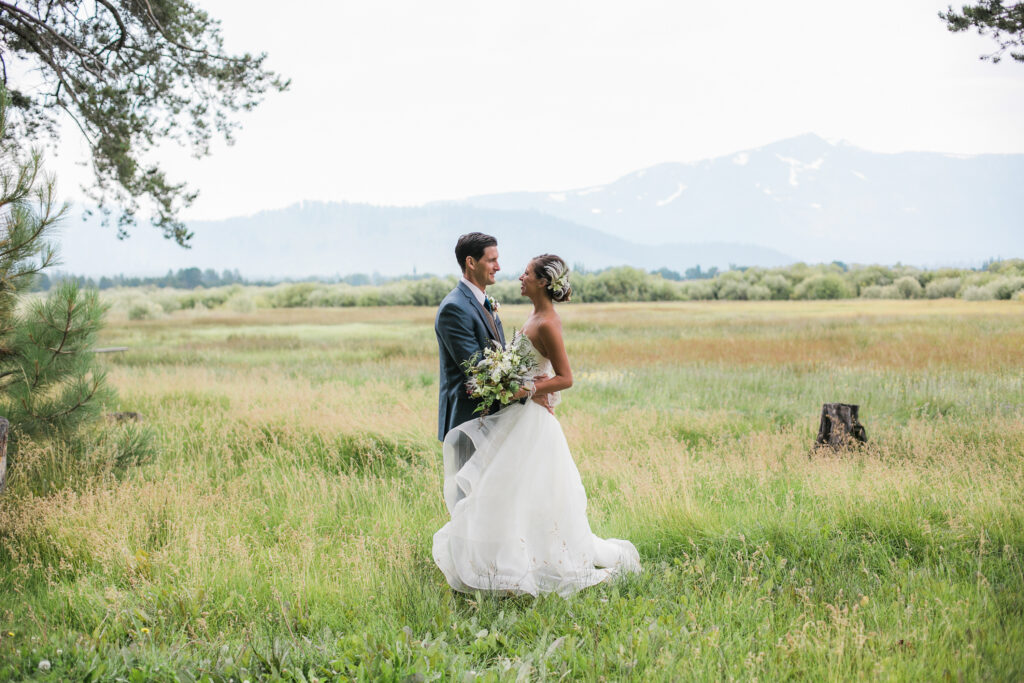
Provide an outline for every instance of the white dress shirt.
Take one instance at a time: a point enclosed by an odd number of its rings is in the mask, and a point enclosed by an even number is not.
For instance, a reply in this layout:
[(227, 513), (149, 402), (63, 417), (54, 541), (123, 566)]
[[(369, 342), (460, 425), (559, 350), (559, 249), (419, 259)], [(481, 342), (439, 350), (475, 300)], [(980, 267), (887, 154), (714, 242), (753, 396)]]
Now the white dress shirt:
[(460, 278), (461, 282), (466, 283), (475, 296), (478, 302), (482, 306), (484, 306), (485, 297), (485, 293), (475, 284), (463, 276)]

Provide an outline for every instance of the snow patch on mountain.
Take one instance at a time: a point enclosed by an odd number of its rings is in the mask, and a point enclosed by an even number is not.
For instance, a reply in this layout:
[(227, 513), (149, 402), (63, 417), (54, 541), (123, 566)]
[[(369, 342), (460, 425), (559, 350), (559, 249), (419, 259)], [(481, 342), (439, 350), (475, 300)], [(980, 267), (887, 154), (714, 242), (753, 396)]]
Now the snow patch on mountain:
[(793, 187), (799, 187), (799, 174), (802, 172), (819, 170), (824, 162), (824, 158), (819, 158), (812, 162), (808, 163), (803, 162), (795, 158), (789, 157), (776, 153), (776, 158), (789, 165), (789, 184)]
[(677, 190), (667, 197), (656, 202), (656, 206), (661, 207), (668, 205), (682, 195), (687, 186), (682, 183), (678, 183)]

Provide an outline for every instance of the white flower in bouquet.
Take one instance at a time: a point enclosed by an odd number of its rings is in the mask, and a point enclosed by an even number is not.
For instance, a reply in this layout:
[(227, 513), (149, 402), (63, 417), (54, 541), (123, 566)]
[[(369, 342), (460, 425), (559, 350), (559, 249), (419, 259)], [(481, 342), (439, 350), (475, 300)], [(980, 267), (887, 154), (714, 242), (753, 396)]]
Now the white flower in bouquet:
[(514, 396), (525, 383), (537, 375), (539, 368), (536, 357), (529, 345), (529, 339), (516, 331), (507, 345), (503, 347), (496, 341), (481, 354), (477, 354), (462, 364), (467, 376), (466, 384), (468, 395), (481, 401), (474, 412), (484, 415), (488, 414), (495, 401), (503, 406), (512, 402)]

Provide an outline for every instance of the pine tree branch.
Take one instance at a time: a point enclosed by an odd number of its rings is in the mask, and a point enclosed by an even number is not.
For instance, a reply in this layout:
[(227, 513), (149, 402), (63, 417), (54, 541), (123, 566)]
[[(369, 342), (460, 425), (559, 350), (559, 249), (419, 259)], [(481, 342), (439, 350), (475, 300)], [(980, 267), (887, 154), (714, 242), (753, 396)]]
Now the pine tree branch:
[(60, 355), (73, 327), (73, 309), (68, 307), (66, 315), (66, 322), (62, 329), (54, 324), (52, 329), (61, 329), (61, 339), (56, 349), (47, 346), (45, 347), (51, 354), (45, 364), (41, 366), (35, 363), (35, 366), (32, 380), (28, 382), (29, 388), (34, 391), (39, 388), (45, 370), (49, 368)]
[(21, 404), (26, 413), (36, 419), (41, 421), (50, 422), (66, 417), (85, 406), (96, 394), (99, 389), (101, 384), (99, 380), (93, 380), (91, 390), (83, 397), (80, 396), (76, 403), (61, 411), (54, 413), (45, 414), (36, 412), (27, 404), (27, 399), (23, 398)]
[(235, 58), (224, 55), (219, 55), (202, 48), (196, 48), (183, 44), (172, 38), (158, 20), (153, 10), (149, 0), (143, 0), (146, 10), (147, 15), (161, 36), (170, 44), (184, 51), (230, 63), (246, 63), (249, 58)]
[(30, 244), (36, 242), (48, 228), (57, 222), (65, 212), (66, 208), (60, 212), (57, 216), (51, 216), (52, 205), (48, 205), (46, 214), (41, 218), (38, 219), (34, 231), (29, 234), (20, 242), (5, 248), (0, 248), (0, 259), (3, 259), (26, 248)]
[(24, 201), (26, 197), (30, 194), (42, 167), (42, 162), (39, 154), (33, 153), (28, 163), (22, 164), (19, 169), (17, 180), (12, 184), (9, 180), (10, 176), (4, 174), (0, 185), (3, 191), (0, 200), (0, 209), (10, 204), (16, 204)]
[[(46, 65), (50, 67), (56, 77), (64, 86), (68, 91), (69, 95), (78, 107), (83, 107), (75, 91), (68, 82), (66, 72), (38, 43), (31, 35), (25, 34), (19, 26), (11, 23), (4, 19), (0, 19), (0, 26), (6, 28), (16, 34), (26, 42)], [(99, 79), (100, 75), (90, 72)]]
[(107, 0), (95, 0), (98, 4), (106, 8), (114, 20), (118, 25), (120, 31), (119, 38), (111, 43), (104, 47), (102, 51), (109, 51), (113, 48), (116, 52), (125, 46), (126, 40), (128, 33), (127, 29), (117, 9)]
[[(78, 55), (85, 69), (98, 78), (101, 76), (87, 65), (87, 61), (97, 61), (102, 69), (102, 64), (95, 55), (80, 48), (54, 29), (38, 18), (16, 6), (0, 0), (0, 11), (6, 10), (20, 18), (23, 23), (31, 24), (40, 28), (68, 50)], [(23, 34), (19, 33), (20, 38), (26, 39)], [(32, 46), (38, 50), (37, 45)]]

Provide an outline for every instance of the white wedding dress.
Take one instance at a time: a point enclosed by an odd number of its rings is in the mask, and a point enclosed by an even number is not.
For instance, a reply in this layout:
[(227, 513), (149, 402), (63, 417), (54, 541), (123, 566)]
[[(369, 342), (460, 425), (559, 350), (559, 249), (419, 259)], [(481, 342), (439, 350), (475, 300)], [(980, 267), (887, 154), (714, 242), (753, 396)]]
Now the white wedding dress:
[[(565, 596), (621, 573), (641, 571), (638, 552), (628, 540), (598, 538), (591, 531), (586, 514), (587, 496), (558, 420), (541, 406), (531, 401), (516, 403), (482, 419), (476, 418), (450, 431), (444, 442), (444, 498), (452, 519), (433, 535), (433, 558), (453, 589), (463, 592), (477, 591), (535, 595), (552, 592)], [(465, 438), (470, 440), (476, 452), (460, 469), (458, 465)], [(553, 375), (549, 361), (538, 354), (542, 374)]]

